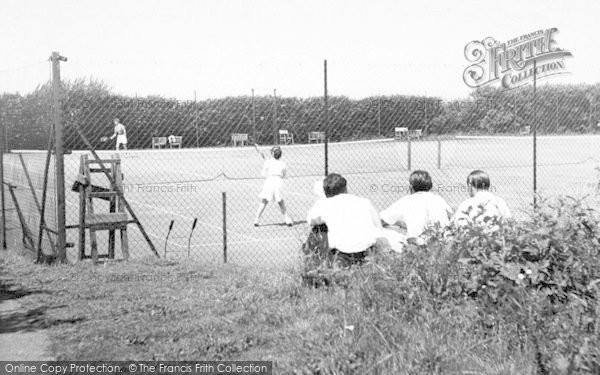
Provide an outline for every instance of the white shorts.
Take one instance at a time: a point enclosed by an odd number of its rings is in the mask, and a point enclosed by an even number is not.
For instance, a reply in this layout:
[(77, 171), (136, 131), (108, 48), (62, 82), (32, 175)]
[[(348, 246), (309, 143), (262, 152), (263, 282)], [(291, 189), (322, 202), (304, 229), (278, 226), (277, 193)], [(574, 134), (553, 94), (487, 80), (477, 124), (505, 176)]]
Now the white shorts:
[(265, 182), (259, 196), (261, 200), (263, 199), (268, 201), (272, 201), (279, 202), (283, 200), (282, 189), (283, 191), (283, 178), (276, 176), (271, 176), (266, 178)]

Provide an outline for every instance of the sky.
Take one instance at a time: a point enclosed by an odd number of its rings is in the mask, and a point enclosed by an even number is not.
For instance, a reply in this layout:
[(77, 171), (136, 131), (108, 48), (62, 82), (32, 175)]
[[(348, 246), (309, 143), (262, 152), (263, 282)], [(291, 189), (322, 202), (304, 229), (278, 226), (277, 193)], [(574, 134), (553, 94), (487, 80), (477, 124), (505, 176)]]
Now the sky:
[(567, 75), (547, 79), (548, 83), (600, 83), (600, 49), (596, 46), (600, 32), (600, 0), (514, 0), (494, 1), (472, 0), (394, 0), (193, 0), (102, 0), (0, 0), (0, 92), (27, 93), (50, 78), (50, 67), (47, 60), (53, 50), (69, 59), (60, 65), (63, 79), (87, 78), (103, 81), (115, 92), (133, 96), (157, 95), (184, 100), (204, 99), (243, 95), (273, 95), (307, 97), (322, 96), (324, 91), (324, 60), (327, 60), (327, 85), (329, 94), (359, 98), (377, 95), (429, 95), (448, 99), (468, 96), (472, 90), (463, 82), (463, 71), (470, 65), (464, 55), (465, 46), (472, 41), (492, 37), (502, 42), (537, 30), (556, 27), (559, 31), (555, 39), (559, 46), (572, 52), (573, 57), (566, 60)]

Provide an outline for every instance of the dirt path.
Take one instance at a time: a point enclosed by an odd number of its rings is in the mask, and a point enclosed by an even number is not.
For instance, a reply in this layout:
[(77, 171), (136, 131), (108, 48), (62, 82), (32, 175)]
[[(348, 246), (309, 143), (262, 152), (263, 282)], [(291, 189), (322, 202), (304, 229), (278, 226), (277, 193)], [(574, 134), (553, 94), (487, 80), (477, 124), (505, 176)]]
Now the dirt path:
[(49, 350), (50, 342), (47, 332), (44, 330), (36, 328), (36, 321), (39, 327), (40, 313), (35, 311), (25, 311), (18, 300), (19, 293), (6, 288), (5, 280), (0, 280), (0, 317), (0, 361), (27, 361), (32, 360), (41, 361), (54, 360)]

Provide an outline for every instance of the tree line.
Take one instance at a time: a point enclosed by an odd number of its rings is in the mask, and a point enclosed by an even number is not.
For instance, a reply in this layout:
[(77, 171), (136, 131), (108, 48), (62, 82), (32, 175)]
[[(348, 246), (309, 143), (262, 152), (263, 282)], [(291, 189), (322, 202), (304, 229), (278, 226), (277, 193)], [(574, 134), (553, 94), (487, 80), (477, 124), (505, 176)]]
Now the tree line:
[[(100, 137), (112, 135), (114, 118), (119, 118), (126, 126), (130, 148), (151, 148), (152, 137), (183, 136), (183, 147), (227, 146), (230, 142), (232, 133), (248, 133), (251, 142), (270, 144), (277, 140), (279, 129), (285, 129), (294, 134), (296, 142), (306, 142), (310, 131), (325, 131), (331, 141), (355, 140), (394, 136), (394, 128), (421, 129), (426, 136), (441, 136), (461, 134), (523, 134), (531, 130), (535, 122), (539, 134), (587, 133), (597, 131), (600, 120), (600, 84), (550, 85), (538, 87), (535, 96), (531, 87), (508, 91), (489, 87), (474, 90), (468, 98), (445, 101), (435, 97), (396, 95), (392, 96), (378, 96), (356, 99), (340, 96), (329, 97), (327, 109), (323, 97), (306, 98), (262, 96), (242, 96), (194, 101), (182, 101), (158, 96), (134, 97), (116, 94), (100, 81), (75, 80), (63, 82), (60, 112), (64, 127), (66, 149), (86, 149), (85, 144), (77, 133), (78, 128), (99, 149), (113, 147), (100, 142)], [(5, 93), (0, 96), (0, 117), (6, 144), (11, 149), (46, 149), (53, 119), (51, 85), (42, 85), (27, 95)]]

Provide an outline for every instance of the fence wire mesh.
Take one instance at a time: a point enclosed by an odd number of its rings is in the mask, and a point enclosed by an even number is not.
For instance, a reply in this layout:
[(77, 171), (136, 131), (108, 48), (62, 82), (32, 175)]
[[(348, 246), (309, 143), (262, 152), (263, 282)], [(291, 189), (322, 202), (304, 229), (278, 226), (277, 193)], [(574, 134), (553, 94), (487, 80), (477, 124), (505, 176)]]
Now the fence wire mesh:
[[(287, 97), (283, 92), (247, 89), (247, 94), (219, 99), (182, 101), (160, 97), (141, 97), (116, 94), (100, 81), (79, 79), (62, 81), (61, 111), (64, 128), (67, 236), (69, 260), (79, 258), (80, 191), (70, 187), (80, 179), (82, 154), (93, 160), (86, 139), (102, 160), (119, 158), (123, 177), (122, 192), (160, 256), (170, 258), (200, 257), (207, 261), (265, 265), (291, 264), (299, 255), (299, 249), (309, 230), (304, 216), (317, 198), (314, 189), (327, 171), (339, 173), (347, 178), (350, 192), (369, 198), (380, 211), (408, 193), (408, 177), (412, 170), (427, 170), (433, 178), (433, 191), (444, 197), (453, 209), (468, 196), (466, 177), (474, 168), (488, 171), (495, 193), (505, 198), (517, 218), (524, 219), (532, 210), (534, 178), (539, 192), (544, 195), (568, 194), (578, 196), (593, 194), (597, 186), (597, 167), (599, 163), (600, 84), (562, 85), (542, 84), (535, 92), (529, 87), (507, 91), (489, 88), (475, 90), (469, 98), (453, 100), (422, 96), (378, 96), (354, 99), (332, 93), (325, 102), (317, 87), (312, 98)], [(39, 226), (40, 215), (22, 165), (29, 171), (37, 200), (41, 200), (48, 137), (51, 133), (51, 84), (43, 83), (29, 94), (3, 94), (0, 98), (0, 114), (5, 136), (4, 175), (6, 202), (10, 205), (9, 228), (22, 229), (7, 185), (16, 186), (16, 199), (31, 229)], [(258, 196), (265, 179), (260, 174), (264, 162), (261, 153), (268, 157), (271, 145), (280, 145), (288, 168), (283, 197), (294, 226), (288, 227), (278, 206), (271, 202), (260, 219), (260, 226), (254, 226), (260, 200)], [(140, 227), (131, 222), (128, 226), (129, 253), (133, 257), (151, 256), (150, 246)], [(45, 219), (51, 230), (56, 222), (54, 156), (50, 161)], [(115, 118), (126, 127), (127, 149), (116, 150)], [(92, 173), (91, 184), (110, 190), (110, 183), (102, 173)], [(97, 240), (100, 253), (106, 252), (110, 234), (99, 231)], [(94, 207), (96, 213), (110, 213), (110, 202), (99, 200)], [(533, 172), (534, 159), (532, 133), (537, 131), (536, 176)], [(91, 240), (86, 230), (86, 254)]]

